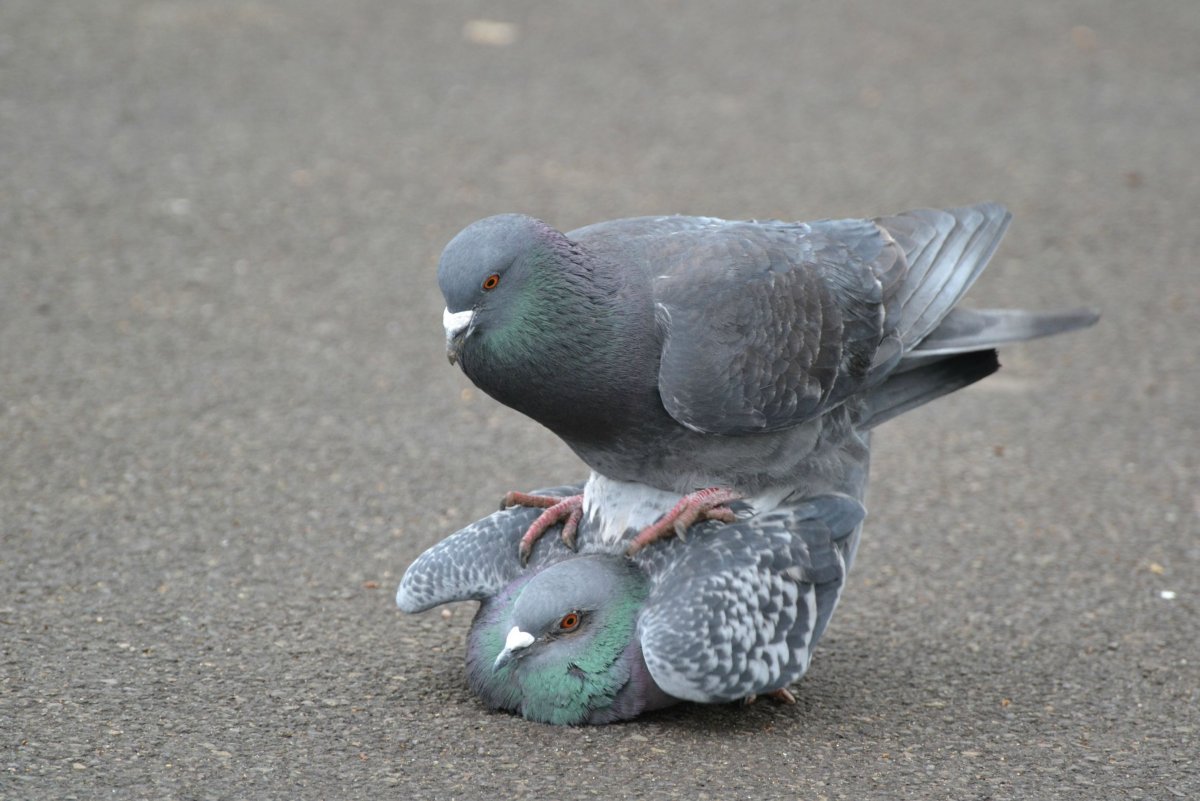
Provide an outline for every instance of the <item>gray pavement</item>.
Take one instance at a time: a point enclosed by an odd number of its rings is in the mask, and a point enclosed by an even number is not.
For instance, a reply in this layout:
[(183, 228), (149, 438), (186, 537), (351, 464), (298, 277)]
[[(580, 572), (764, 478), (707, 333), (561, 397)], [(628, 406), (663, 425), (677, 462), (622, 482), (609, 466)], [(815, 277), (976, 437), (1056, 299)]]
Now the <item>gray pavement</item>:
[[(4, 0), (0, 13), (0, 798), (744, 798), (1167, 799), (1200, 797), (1200, 357), (1200, 286), (1194, 234), (1200, 199), (1200, 4), (1181, 2), (844, 3), (522, 2)], [(560, 730), (485, 711), (465, 688), (461, 655), (472, 606), (406, 618), (390, 600), (402, 569), (431, 543), (491, 509), (503, 492), (581, 478), (582, 465), (545, 431), (485, 398), (444, 362), (434, 265), (442, 244), (464, 224), (492, 212), (525, 210), (566, 228), (616, 216), (665, 212), (796, 218), (869, 214), (993, 199), (1009, 204), (1016, 222), (971, 300), (982, 305), (1100, 306), (1105, 318), (1089, 332), (1008, 350), (1001, 374), (879, 431), (867, 528), (851, 584), (794, 706), (680, 707), (625, 726)]]

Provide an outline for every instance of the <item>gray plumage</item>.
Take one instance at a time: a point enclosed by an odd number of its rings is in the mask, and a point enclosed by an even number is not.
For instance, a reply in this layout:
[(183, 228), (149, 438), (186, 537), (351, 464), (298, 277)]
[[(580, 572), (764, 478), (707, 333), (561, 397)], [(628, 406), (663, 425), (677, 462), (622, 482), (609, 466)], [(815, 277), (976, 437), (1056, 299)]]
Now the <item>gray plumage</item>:
[[(730, 524), (704, 523), (693, 528), (687, 540), (667, 540), (628, 559), (593, 536), (585, 522), (577, 554), (552, 535), (538, 540), (527, 567), (520, 565), (515, 545), (538, 510), (516, 508), (494, 513), (430, 548), (407, 569), (396, 595), (402, 610), (415, 613), (452, 600), (480, 600), (468, 641), (468, 680), (473, 690), (491, 707), (516, 711), (533, 720), (560, 724), (603, 723), (631, 717), (678, 701), (727, 702), (786, 687), (804, 674), (843, 588), (857, 545), (865, 511), (857, 498), (842, 494), (788, 500), (772, 511)], [(507, 655), (503, 643), (514, 628), (533, 639)], [(555, 627), (569, 613), (583, 618), (574, 632), (562, 633)], [(542, 491), (556, 496), (578, 492), (579, 486)]]
[[(793, 223), (662, 217), (612, 221), (563, 234), (532, 218), (506, 214), (470, 225), (445, 248), (437, 275), (445, 297), (448, 354), (480, 388), (557, 432), (594, 471), (584, 488), (578, 555), (553, 535), (536, 541), (526, 570), (515, 547), (541, 510), (518, 508), (496, 513), (431, 548), (408, 569), (397, 593), (399, 607), (413, 612), (453, 600), (480, 600), (468, 644), (468, 682), (488, 705), (556, 724), (621, 720), (675, 701), (723, 702), (779, 690), (803, 675), (844, 586), (861, 528), (871, 429), (885, 420), (985, 377), (997, 369), (996, 345), (1084, 327), (1097, 319), (1089, 310), (1047, 314), (954, 308), (994, 253), (1010, 216), (996, 204), (944, 211), (920, 210), (884, 218)], [(705, 487), (727, 487), (744, 495), (736, 522), (696, 524), (687, 539), (667, 539), (624, 558), (625, 544), (683, 494)], [(574, 486), (544, 492), (559, 498), (580, 493)]]
[(842, 482), (847, 460), (831, 457), (830, 443), (983, 377), (998, 367), (993, 350), (999, 344), (1085, 327), (1097, 318), (1090, 310), (1043, 314), (1021, 311), (970, 311), (954, 307), (988, 263), (1011, 219), (1000, 204), (946, 210), (921, 210), (870, 220), (828, 220), (808, 223), (736, 222), (700, 217), (647, 217), (604, 222), (562, 234), (540, 221), (519, 215), (494, 216), (471, 225), (446, 246), (437, 275), (446, 300), (448, 348), (470, 379), (487, 393), (554, 430), (600, 476), (682, 494), (706, 487), (727, 487), (749, 496), (801, 488), (813, 495)]

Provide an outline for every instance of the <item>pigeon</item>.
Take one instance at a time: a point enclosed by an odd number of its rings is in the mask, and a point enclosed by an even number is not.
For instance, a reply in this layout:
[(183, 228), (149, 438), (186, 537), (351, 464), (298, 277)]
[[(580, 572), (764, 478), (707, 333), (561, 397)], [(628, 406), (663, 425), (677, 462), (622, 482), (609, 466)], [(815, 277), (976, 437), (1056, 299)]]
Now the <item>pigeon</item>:
[[(524, 566), (515, 547), (539, 509), (520, 506), (502, 510), (464, 528), (427, 550), (405, 572), (395, 598), (400, 609), (413, 614), (451, 601), (478, 600), (480, 604), (469, 631), (466, 663), (469, 687), (489, 708), (515, 712), (530, 720), (561, 725), (602, 724), (627, 719), (683, 701), (706, 703), (749, 701), (763, 694), (794, 701), (787, 687), (804, 675), (842, 592), (858, 543), (865, 511), (861, 501), (867, 463), (863, 456), (856, 495), (838, 493), (787, 499), (771, 511), (729, 524), (702, 521), (685, 540), (671, 538), (630, 557), (593, 534), (589, 521), (581, 522), (579, 551), (570, 550), (557, 536), (539, 539)], [(540, 495), (557, 499), (581, 493), (582, 484), (540, 491)]]
[(595, 537), (614, 543), (632, 528), (629, 553), (708, 520), (736, 523), (730, 502), (740, 500), (751, 515), (770, 511), (798, 490), (812, 498), (843, 484), (856, 467), (863, 432), (903, 411), (979, 380), (998, 368), (996, 346), (1084, 327), (1098, 319), (1091, 309), (1044, 313), (1015, 310), (972, 310), (956, 306), (993, 255), (1011, 219), (1003, 205), (989, 203), (945, 210), (923, 209), (878, 218), (791, 222), (664, 216), (611, 220), (564, 233), (528, 215), (502, 214), (471, 223), (446, 245), (436, 275), (447, 305), (443, 317), (448, 357), (485, 393), (553, 430), (592, 471), (581, 492), (564, 497), (511, 492), (502, 503), (542, 509), (518, 543), (522, 559), (546, 530), (562, 522), (562, 538), (571, 545), (582, 522), (590, 521)]

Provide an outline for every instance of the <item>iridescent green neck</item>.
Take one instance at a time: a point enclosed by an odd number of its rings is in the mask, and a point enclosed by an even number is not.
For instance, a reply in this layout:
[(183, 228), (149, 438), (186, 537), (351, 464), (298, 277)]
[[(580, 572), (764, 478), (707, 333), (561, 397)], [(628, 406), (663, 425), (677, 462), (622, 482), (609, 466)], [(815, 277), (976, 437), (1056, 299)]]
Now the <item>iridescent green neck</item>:
[[(538, 640), (519, 656), (496, 670), (495, 662), (514, 623), (513, 613), (532, 578), (516, 582), (482, 604), (473, 624), (467, 658), (468, 678), (473, 690), (491, 707), (518, 711), (528, 719), (563, 725), (585, 723), (612, 710), (611, 720), (621, 716), (614, 711), (620, 694), (632, 678), (631, 655), (638, 651), (634, 643), (637, 618), (649, 590), (643, 577), (629, 568), (622, 559), (616, 558), (595, 576), (606, 600), (585, 602), (579, 607), (590, 611), (586, 629), (573, 636)], [(554, 596), (569, 608), (578, 601), (561, 598), (561, 591)]]
[[(614, 277), (601, 266), (585, 270), (577, 253), (560, 253), (549, 247), (530, 256), (526, 284), (498, 311), (487, 330), (478, 332), (479, 340), (464, 351), (461, 364), (469, 377), (495, 399), (521, 412), (565, 436), (575, 433), (575, 427), (604, 425), (606, 418), (613, 414), (613, 404), (594, 392), (594, 385), (624, 386), (630, 383), (626, 377), (631, 361), (627, 339), (640, 332), (632, 326)], [(586, 371), (590, 381), (563, 381), (564, 375)]]
[[(616, 309), (614, 298), (620, 287), (617, 272), (606, 269), (607, 265), (587, 259), (567, 243), (559, 245), (546, 243), (531, 251), (527, 257), (529, 277), (526, 289), (512, 300), (506, 321), (491, 335), (491, 346), (502, 360), (520, 359), (532, 355), (536, 351), (567, 345), (577, 345), (582, 337), (610, 333)], [(592, 347), (604, 347), (609, 341), (608, 336), (588, 343)]]
[(631, 667), (622, 657), (634, 635), (637, 614), (644, 602), (645, 592), (641, 587), (630, 586), (606, 613), (603, 620), (594, 621), (600, 629), (586, 648), (569, 661), (563, 660), (543, 666), (533, 666), (519, 677), (523, 700), (520, 711), (526, 718), (561, 725), (578, 724), (586, 721), (594, 710), (607, 708), (630, 678)]
[[(517, 363), (541, 356), (544, 351), (554, 349), (558, 343), (572, 341), (572, 325), (567, 313), (577, 305), (579, 287), (573, 284), (564, 271), (555, 267), (554, 260), (545, 252), (531, 254), (529, 259), (531, 276), (525, 291), (513, 297), (502, 323), (487, 334), (486, 342), (492, 357), (502, 363)], [(588, 325), (590, 320), (575, 320), (577, 331), (579, 322)]]

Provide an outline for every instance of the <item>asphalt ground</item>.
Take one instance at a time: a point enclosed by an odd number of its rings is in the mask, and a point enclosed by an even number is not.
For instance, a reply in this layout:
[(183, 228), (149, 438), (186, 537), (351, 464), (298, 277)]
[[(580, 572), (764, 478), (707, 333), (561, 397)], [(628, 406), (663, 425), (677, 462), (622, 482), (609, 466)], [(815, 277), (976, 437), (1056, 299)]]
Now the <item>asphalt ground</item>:
[[(0, 17), (0, 797), (7, 799), (181, 798), (744, 798), (1167, 799), (1200, 797), (1200, 386), (1196, 211), (1200, 206), (1200, 4), (1181, 2), (836, 3), (566, 2), (4, 1)], [(465, 687), (462, 660), (471, 604), (409, 618), (392, 608), (392, 591), (408, 562), (438, 539), (491, 510), (504, 491), (581, 479), (584, 467), (545, 430), (486, 399), (444, 360), (434, 264), (444, 242), (469, 221), (501, 210), (534, 213), (564, 229), (615, 216), (672, 212), (805, 219), (984, 201), (1007, 202), (1016, 220), (971, 300), (976, 306), (1099, 307), (1105, 316), (1091, 331), (1007, 349), (999, 376), (884, 426), (876, 436), (869, 519), (849, 589), (793, 706), (678, 707), (627, 725), (561, 730), (486, 711)]]

